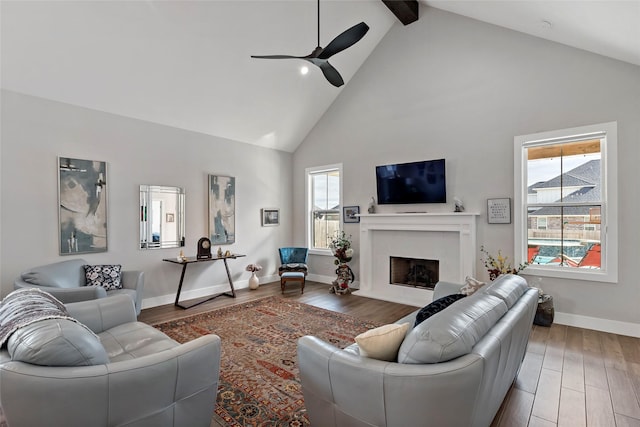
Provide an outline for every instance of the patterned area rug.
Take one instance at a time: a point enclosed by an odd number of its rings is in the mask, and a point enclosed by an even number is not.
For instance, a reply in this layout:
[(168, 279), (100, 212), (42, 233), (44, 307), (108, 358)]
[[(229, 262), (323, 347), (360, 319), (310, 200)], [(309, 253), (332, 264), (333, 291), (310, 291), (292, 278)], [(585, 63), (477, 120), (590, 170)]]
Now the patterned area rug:
[(314, 335), (338, 347), (343, 348), (353, 343), (355, 335), (381, 325), (301, 303), (288, 301), (277, 296), (274, 296), (161, 324), (153, 325), (177, 341), (183, 343), (212, 332), (222, 338), (222, 356), (218, 398), (215, 411), (218, 417), (230, 426), (307, 426), (309, 422), (305, 412), (296, 354), (297, 338), (306, 335)]

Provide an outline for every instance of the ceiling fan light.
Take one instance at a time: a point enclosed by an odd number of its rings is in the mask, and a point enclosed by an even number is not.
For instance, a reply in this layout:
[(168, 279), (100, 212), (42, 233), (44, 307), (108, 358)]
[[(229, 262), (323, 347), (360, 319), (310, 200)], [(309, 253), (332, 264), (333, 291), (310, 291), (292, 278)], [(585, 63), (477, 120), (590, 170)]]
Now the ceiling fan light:
[(305, 65), (300, 68), (300, 71), (301, 75), (305, 75), (308, 74), (309, 70), (309, 68)]

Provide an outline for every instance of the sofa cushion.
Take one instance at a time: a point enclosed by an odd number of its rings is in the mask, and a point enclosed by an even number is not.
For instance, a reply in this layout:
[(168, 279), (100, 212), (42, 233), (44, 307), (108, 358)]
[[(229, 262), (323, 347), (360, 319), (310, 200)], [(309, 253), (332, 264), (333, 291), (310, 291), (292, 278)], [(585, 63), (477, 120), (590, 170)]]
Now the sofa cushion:
[(99, 336), (111, 362), (116, 362), (124, 360), (133, 359), (173, 348), (179, 346), (178, 343), (157, 329), (141, 322), (128, 322), (109, 329), (99, 334)]
[(392, 361), (396, 359), (399, 349), (410, 323), (404, 323), (402, 324), (392, 324), (384, 325), (380, 327), (372, 329), (356, 336), (355, 340), (358, 345), (361, 356), (386, 361)]
[(415, 321), (414, 326), (418, 325), (430, 317), (450, 306), (452, 304), (460, 299), (465, 297), (465, 294), (452, 294), (440, 298), (432, 302), (418, 311)]
[(469, 276), (465, 277), (465, 285), (460, 289), (460, 293), (469, 296), (473, 294), (486, 284), (486, 283)]
[(510, 274), (506, 274), (500, 276), (494, 281), (482, 289), (481, 292), (488, 295), (492, 295), (501, 299), (504, 301), (508, 308), (511, 308), (528, 289), (528, 285), (525, 279), (521, 276)]
[(118, 289), (122, 288), (121, 275), (122, 266), (117, 264), (115, 265), (84, 265), (85, 277), (87, 286), (100, 286), (108, 290)]
[(444, 362), (469, 353), (473, 347), (486, 333), (507, 311), (507, 306), (503, 300), (491, 295), (476, 295), (461, 299), (453, 306), (431, 317), (412, 329), (407, 335), (399, 349), (398, 362), (414, 364)]
[(34, 285), (55, 287), (60, 288), (73, 288), (85, 285), (85, 273), (83, 267), (87, 262), (82, 259), (73, 259), (71, 260), (63, 261), (33, 268), (21, 274), (22, 279), (26, 282)]
[(108, 362), (108, 356), (99, 339), (95, 334), (83, 325), (68, 319), (58, 319), (40, 320), (20, 328), (11, 335), (7, 342), (7, 348), (12, 360), (38, 365), (51, 366), (82, 366), (104, 364)]

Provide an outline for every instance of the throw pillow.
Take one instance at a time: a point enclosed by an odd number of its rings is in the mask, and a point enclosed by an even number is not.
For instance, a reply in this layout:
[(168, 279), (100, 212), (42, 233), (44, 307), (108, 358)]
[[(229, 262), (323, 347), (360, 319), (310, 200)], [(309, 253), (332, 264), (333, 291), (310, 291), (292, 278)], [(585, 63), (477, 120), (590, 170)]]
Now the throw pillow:
[(121, 265), (84, 265), (86, 281), (86, 286), (99, 286), (103, 287), (107, 290), (120, 289), (122, 288), (121, 277)]
[(404, 323), (402, 324), (391, 324), (372, 329), (355, 337), (355, 340), (359, 347), (361, 356), (384, 361), (395, 361), (399, 348), (403, 341), (410, 323)]
[(476, 292), (479, 289), (487, 283), (482, 282), (472, 277), (468, 276), (465, 279), (465, 285), (460, 289), (460, 293), (469, 296)]
[(445, 296), (438, 299), (429, 304), (421, 309), (416, 316), (414, 327), (418, 325), (430, 317), (443, 310), (455, 302), (462, 298), (466, 297), (466, 295), (459, 293)]

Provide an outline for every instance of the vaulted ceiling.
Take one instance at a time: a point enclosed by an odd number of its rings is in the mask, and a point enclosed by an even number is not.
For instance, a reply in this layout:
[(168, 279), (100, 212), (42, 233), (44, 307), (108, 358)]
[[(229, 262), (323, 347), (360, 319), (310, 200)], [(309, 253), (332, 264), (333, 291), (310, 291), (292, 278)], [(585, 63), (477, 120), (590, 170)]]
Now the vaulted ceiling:
[[(403, 26), (381, 0), (321, 0), (321, 45), (325, 46), (337, 35), (358, 22), (365, 21), (371, 29), (360, 42), (330, 59), (347, 83), (339, 89), (330, 85), (315, 66), (305, 76), (299, 72), (304, 61), (290, 60), (273, 61), (250, 59), (255, 54), (307, 55), (317, 44), (316, 4), (314, 0), (111, 1), (1, 1), (1, 88), (111, 113), (190, 130), (232, 140), (288, 151), (295, 150), (393, 25)], [(640, 1), (462, 1), (420, 0), (420, 15), (434, 7), (640, 65)]]

